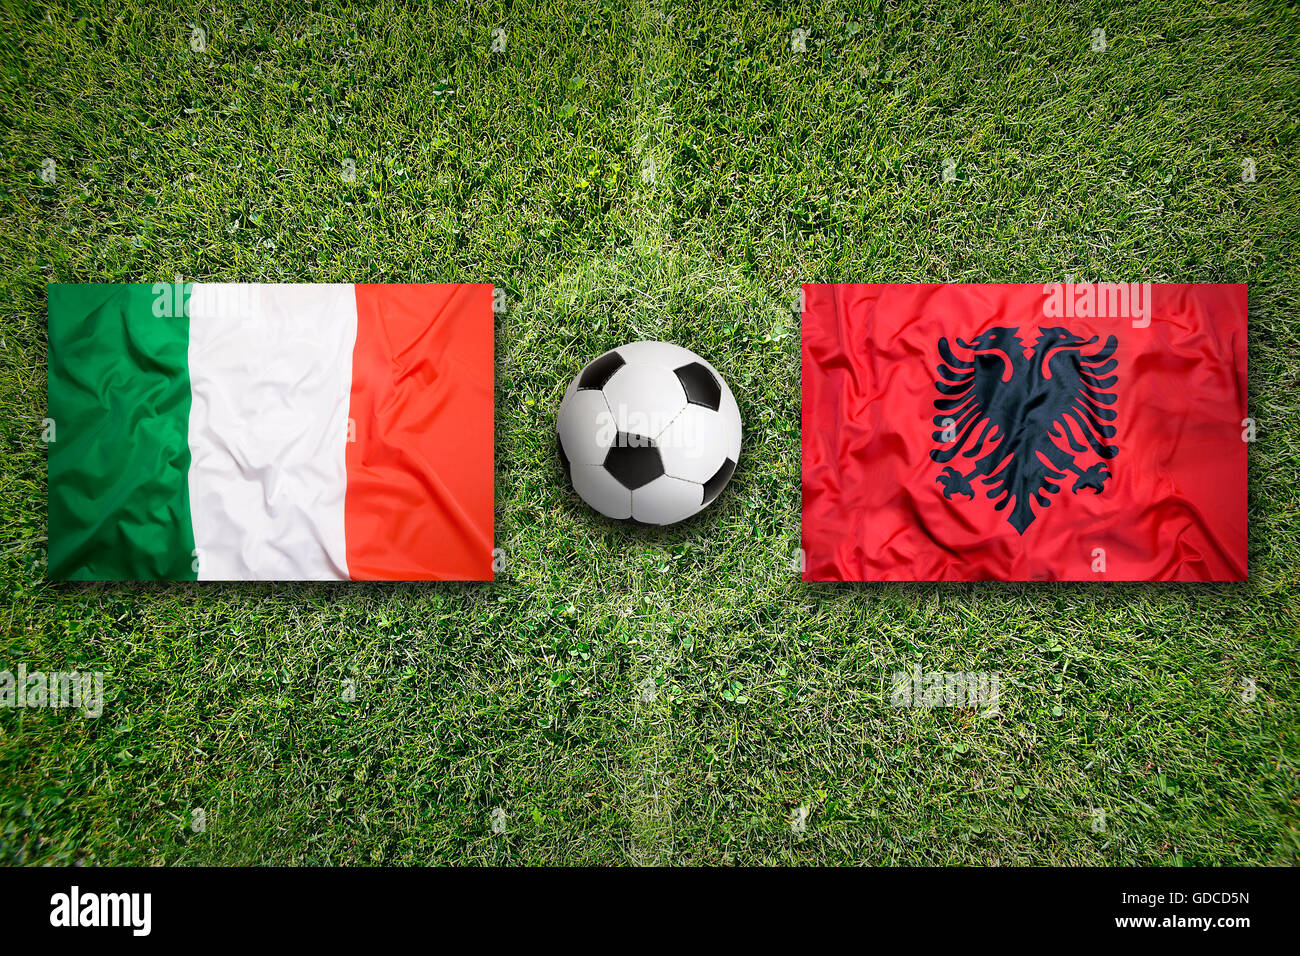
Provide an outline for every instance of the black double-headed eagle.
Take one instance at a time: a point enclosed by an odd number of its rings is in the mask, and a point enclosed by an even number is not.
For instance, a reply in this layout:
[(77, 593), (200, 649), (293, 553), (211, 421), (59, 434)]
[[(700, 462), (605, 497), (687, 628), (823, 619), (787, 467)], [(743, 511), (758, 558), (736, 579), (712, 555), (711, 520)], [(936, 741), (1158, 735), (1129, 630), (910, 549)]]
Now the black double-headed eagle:
[[(1084, 338), (1060, 327), (1041, 327), (1033, 349), (1027, 348), (1015, 328), (992, 327), (970, 341), (954, 339), (967, 358), (957, 357), (946, 338), (940, 338), (936, 407), (934, 440), (945, 447), (931, 451), (931, 459), (944, 464), (959, 456), (975, 460), (968, 473), (948, 465), (937, 478), (946, 499), (958, 494), (974, 499), (972, 481), (981, 480), (999, 512), (1010, 506), (1009, 523), (1022, 535), (1036, 517), (1030, 499), (1045, 509), (1070, 477), (1075, 495), (1086, 489), (1100, 495), (1110, 474), (1105, 462), (1115, 458), (1119, 449), (1108, 441), (1115, 436), (1115, 384), (1117, 337), (1110, 335), (1101, 350), (1085, 355), (1084, 349), (1097, 343), (1099, 337)], [(1102, 459), (1083, 469), (1075, 458), (1090, 451)]]

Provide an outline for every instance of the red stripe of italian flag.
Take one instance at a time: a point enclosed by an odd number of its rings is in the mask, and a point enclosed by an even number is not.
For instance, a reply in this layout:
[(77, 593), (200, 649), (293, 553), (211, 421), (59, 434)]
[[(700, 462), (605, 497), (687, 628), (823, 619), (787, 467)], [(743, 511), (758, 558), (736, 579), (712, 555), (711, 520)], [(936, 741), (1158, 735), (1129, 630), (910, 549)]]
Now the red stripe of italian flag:
[(491, 579), (493, 521), (493, 318), (491, 285), (195, 284), (184, 287), (178, 309), (158, 309), (158, 294), (141, 295), (139, 286), (51, 286), (50, 394), (60, 440), (50, 446), (51, 576), (82, 579), (195, 578), (202, 580), (271, 579)]

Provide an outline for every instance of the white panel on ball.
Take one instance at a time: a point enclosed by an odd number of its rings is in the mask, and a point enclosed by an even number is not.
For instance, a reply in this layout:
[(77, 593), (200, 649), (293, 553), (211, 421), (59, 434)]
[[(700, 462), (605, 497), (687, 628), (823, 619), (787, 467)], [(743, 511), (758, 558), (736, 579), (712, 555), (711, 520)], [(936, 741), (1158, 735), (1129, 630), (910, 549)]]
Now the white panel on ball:
[(596, 510), (609, 517), (622, 520), (632, 517), (632, 492), (620, 483), (602, 465), (572, 465), (571, 470), (571, 477), (574, 488), (580, 497)]
[(697, 405), (688, 405), (654, 441), (660, 452), (666, 475), (702, 484), (715, 474), (727, 456), (729, 448), (729, 431), (726, 420), (719, 412)]
[(581, 390), (573, 393), (562, 405), (557, 424), (561, 442), (571, 464), (583, 464), (598, 465), (603, 463), (607, 452), (616, 437), (616, 430), (606, 401), (601, 391)]
[(703, 507), (703, 487), (699, 484), (664, 475), (637, 489), (632, 494), (632, 516), (639, 521), (659, 525), (675, 523), (693, 515)]
[(619, 431), (652, 438), (669, 425), (688, 403), (681, 383), (671, 369), (629, 364), (618, 369), (602, 389)]

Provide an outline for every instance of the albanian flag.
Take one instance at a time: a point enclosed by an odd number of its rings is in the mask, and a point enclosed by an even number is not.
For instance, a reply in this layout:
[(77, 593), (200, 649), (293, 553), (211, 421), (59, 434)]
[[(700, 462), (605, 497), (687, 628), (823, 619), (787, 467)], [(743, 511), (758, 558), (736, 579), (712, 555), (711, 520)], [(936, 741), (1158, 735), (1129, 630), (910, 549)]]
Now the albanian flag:
[(803, 385), (802, 514), (805, 580), (1244, 580), (1247, 572), (1247, 286), (1065, 283), (1050, 285), (806, 285), (802, 346)]
[(493, 534), (493, 318), (491, 285), (211, 284), (58, 284), (49, 286), (49, 414), (55, 429), (48, 451), (49, 576), (73, 580), (359, 580), (492, 579)]

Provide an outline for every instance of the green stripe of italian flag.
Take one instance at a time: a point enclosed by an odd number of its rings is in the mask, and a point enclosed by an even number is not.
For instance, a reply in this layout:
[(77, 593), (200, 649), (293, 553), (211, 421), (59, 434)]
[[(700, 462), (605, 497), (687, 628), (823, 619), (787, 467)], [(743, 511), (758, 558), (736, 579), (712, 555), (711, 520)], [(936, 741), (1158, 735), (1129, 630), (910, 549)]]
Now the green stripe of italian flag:
[(493, 502), (493, 317), (490, 285), (210, 284), (55, 284), (49, 287), (49, 413), (55, 429), (49, 452), (49, 574), (54, 578), (81, 580), (201, 579), (491, 579)]

